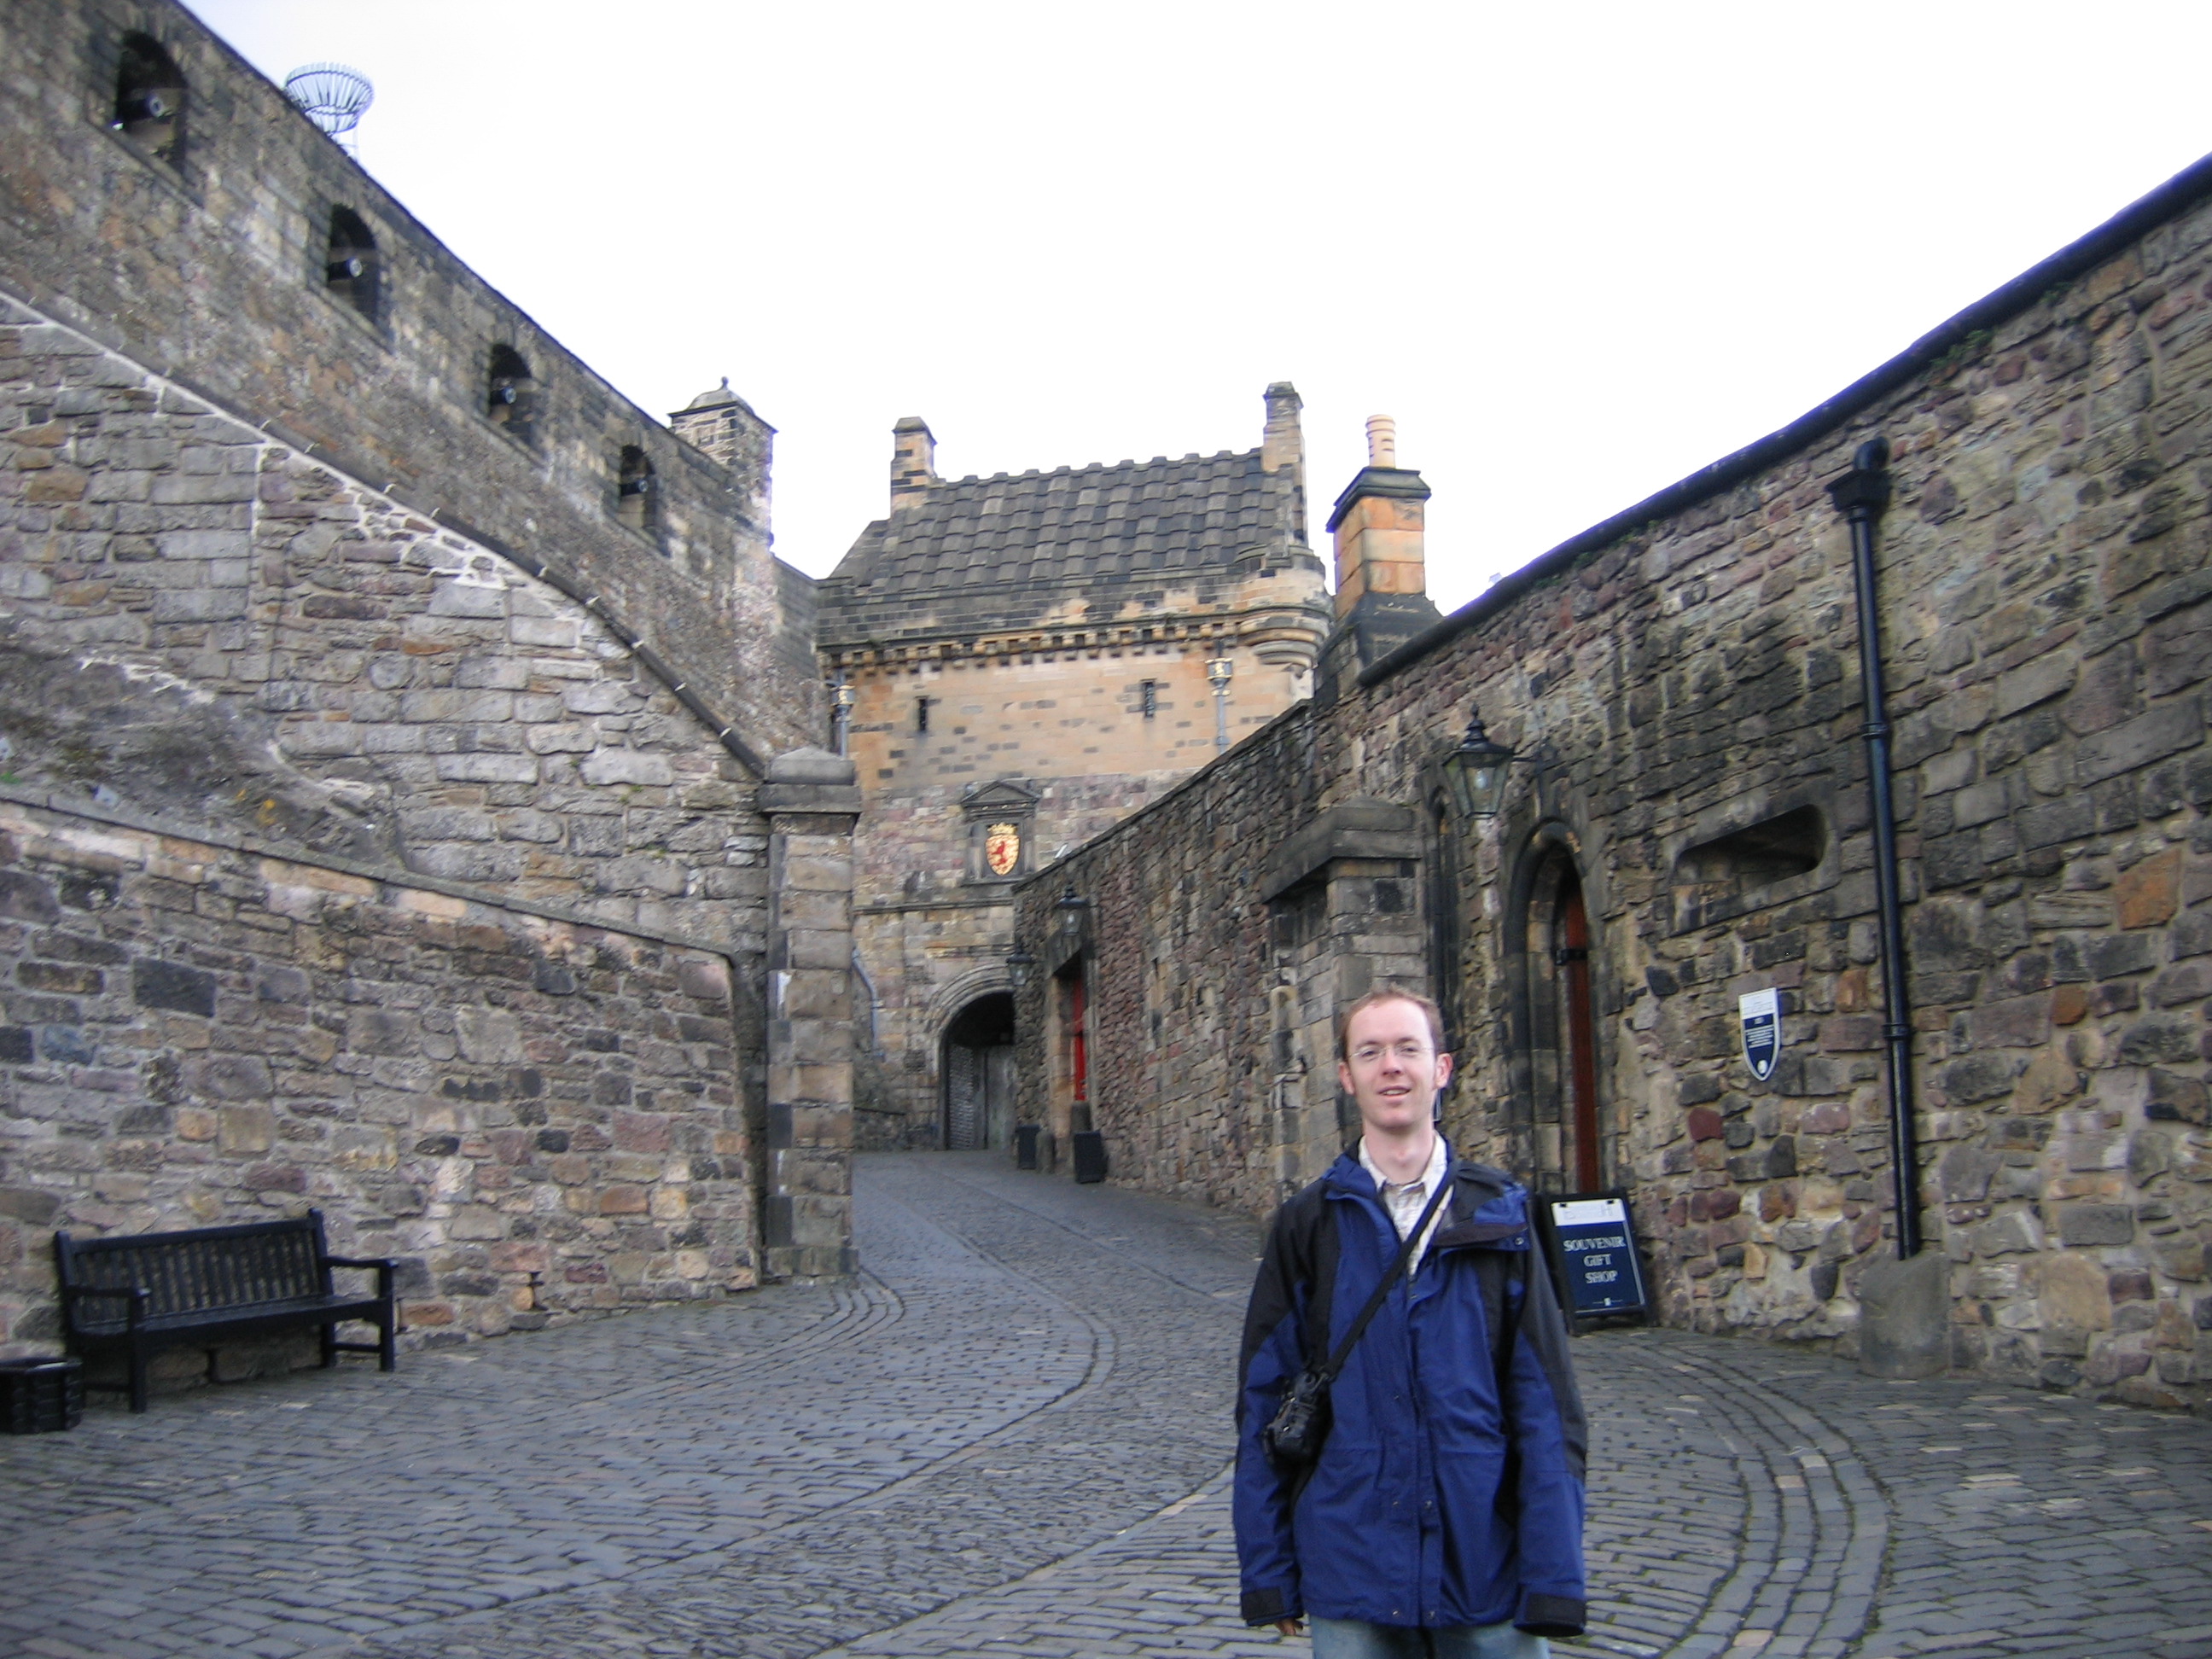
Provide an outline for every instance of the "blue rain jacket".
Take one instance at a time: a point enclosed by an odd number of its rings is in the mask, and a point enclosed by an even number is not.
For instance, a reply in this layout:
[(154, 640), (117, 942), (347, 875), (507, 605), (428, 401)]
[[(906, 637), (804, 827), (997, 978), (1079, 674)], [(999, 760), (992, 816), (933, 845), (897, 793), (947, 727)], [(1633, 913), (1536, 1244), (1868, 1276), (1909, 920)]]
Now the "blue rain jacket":
[(1443, 1220), (1409, 1285), (1394, 1290), (1356, 1345), (1331, 1391), (1332, 1425), (1320, 1460), (1304, 1486), (1272, 1464), (1260, 1438), (1288, 1383), (1309, 1361), (1326, 1358), (1322, 1339), (1350, 1328), (1401, 1245), (1372, 1178), (1350, 1153), (1277, 1212), (1247, 1315), (1238, 1407), (1239, 1449), (1234, 1499), (1244, 1619), (1255, 1625), (1306, 1615), (1427, 1628), (1506, 1623), (1547, 1636), (1579, 1633), (1587, 1601), (1582, 1552), (1586, 1427), (1567, 1352), (1567, 1330), (1530, 1232), (1527, 1192), (1499, 1170), (1451, 1160)]

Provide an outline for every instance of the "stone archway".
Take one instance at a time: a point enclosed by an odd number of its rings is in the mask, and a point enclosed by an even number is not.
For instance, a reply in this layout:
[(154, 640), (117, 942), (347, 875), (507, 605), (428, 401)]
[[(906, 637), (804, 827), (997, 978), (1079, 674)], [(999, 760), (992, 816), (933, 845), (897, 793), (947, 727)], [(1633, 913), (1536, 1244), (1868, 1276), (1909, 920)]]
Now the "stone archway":
[(1600, 1042), (1593, 979), (1597, 964), (1593, 918), (1577, 842), (1565, 825), (1550, 823), (1533, 835), (1510, 902), (1507, 948), (1517, 1033), (1516, 1153), (1540, 1191), (1598, 1191), (1620, 1177), (1617, 1129), (1601, 1095)]
[(942, 1081), (940, 1146), (955, 1151), (1003, 1147), (1010, 1143), (1014, 1112), (1014, 1004), (1010, 992), (998, 991), (977, 997), (964, 1005), (946, 1025), (941, 1042), (940, 1075)]

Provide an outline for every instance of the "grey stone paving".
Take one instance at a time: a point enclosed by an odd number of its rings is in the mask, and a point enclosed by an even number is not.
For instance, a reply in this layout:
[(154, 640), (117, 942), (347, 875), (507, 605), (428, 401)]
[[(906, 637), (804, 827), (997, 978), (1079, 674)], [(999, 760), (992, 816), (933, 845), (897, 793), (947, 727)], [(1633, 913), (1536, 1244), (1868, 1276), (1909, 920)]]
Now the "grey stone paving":
[[(987, 1155), (863, 1158), (860, 1208), (867, 1279), (851, 1291), (790, 1288), (407, 1358), (399, 1375), (312, 1373), (163, 1399), (143, 1419), (100, 1403), (75, 1433), (0, 1442), (0, 1657), (358, 1655), (392, 1659), (1022, 1656), (1301, 1656), (1308, 1646), (1237, 1626), (1225, 1493), (1231, 1359), (1258, 1235), (1233, 1216), (1013, 1173)], [(1587, 1337), (1576, 1350), (1595, 1426), (1590, 1539), (1596, 1623), (1562, 1654), (1837, 1659), (2114, 1654), (2172, 1659), (2212, 1656), (2212, 1425), (1961, 1383), (1878, 1384), (1819, 1358), (1672, 1332), (1619, 1331)]]

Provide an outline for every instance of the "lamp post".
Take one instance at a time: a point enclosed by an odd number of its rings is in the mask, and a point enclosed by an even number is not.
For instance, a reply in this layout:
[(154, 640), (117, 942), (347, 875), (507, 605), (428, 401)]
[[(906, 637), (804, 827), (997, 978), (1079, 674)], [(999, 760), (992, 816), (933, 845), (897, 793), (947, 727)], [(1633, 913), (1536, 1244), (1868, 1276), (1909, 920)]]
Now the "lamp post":
[(1224, 656), (1210, 659), (1206, 665), (1206, 675), (1215, 697), (1217, 719), (1216, 745), (1218, 751), (1228, 746), (1226, 702), (1230, 684), (1233, 673), (1233, 662)]
[(833, 751), (842, 757), (848, 753), (849, 725), (854, 702), (854, 690), (841, 673), (831, 687), (831, 696), (833, 720)]
[(1516, 751), (1489, 738), (1478, 708), (1471, 706), (1468, 725), (1460, 744), (1443, 761), (1443, 775), (1456, 815), (1463, 818), (1495, 817), (1502, 805), (1510, 766)]

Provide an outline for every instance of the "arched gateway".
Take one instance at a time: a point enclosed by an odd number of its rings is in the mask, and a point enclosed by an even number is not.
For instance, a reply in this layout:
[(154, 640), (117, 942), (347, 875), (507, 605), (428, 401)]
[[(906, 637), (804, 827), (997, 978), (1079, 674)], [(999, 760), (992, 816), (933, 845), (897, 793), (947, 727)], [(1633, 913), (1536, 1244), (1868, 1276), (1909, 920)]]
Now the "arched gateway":
[(941, 1145), (950, 1151), (1005, 1146), (1009, 1142), (1013, 1114), (1014, 1078), (1014, 1010), (1012, 994), (1000, 990), (967, 1002), (947, 1025), (942, 1042), (943, 1114)]

